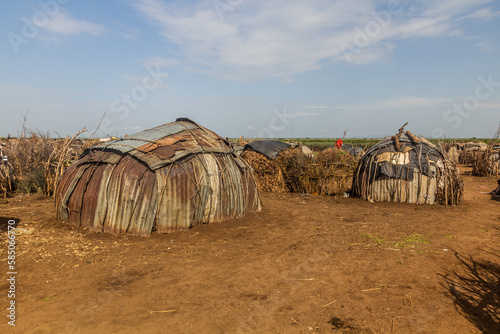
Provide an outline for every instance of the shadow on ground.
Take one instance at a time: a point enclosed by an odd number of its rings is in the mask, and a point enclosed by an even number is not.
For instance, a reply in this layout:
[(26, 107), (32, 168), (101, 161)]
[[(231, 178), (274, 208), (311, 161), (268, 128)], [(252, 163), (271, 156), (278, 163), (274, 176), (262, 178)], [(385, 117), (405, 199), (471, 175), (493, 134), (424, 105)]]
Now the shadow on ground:
[[(0, 231), (7, 231), (9, 225), (13, 226), (17, 226), (17, 225), (20, 221), (20, 219), (19, 218), (9, 217), (4, 217), (0, 216)], [(15, 224), (9, 224), (13, 219), (15, 222)]]
[(485, 251), (485, 257), (495, 260), (474, 259), (472, 256), (468, 257), (455, 253), (456, 258), (460, 261), (460, 268), (456, 271), (449, 271), (440, 276), (444, 279), (443, 286), (448, 290), (446, 295), (454, 301), (456, 309), (473, 324), (485, 334), (493, 333), (498, 334), (500, 331), (500, 257), (495, 249), (490, 251)]

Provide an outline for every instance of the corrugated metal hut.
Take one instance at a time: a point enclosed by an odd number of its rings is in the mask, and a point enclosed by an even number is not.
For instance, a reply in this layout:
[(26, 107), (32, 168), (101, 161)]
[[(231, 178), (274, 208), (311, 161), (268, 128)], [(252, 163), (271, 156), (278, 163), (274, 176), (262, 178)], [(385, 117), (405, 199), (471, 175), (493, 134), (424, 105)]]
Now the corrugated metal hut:
[(455, 205), (459, 203), (463, 196), (463, 184), (456, 166), (446, 158), (446, 153), (422, 137), (414, 135), (407, 131), (403, 133), (401, 129), (398, 135), (386, 138), (369, 149), (361, 158), (353, 177), (352, 196), (375, 201), (380, 201), (436, 204)]
[(259, 211), (261, 207), (258, 189), (250, 166), (242, 159), (236, 156), (230, 145), (222, 138), (213, 132), (187, 119), (180, 119), (175, 122), (163, 125), (87, 149), (78, 160), (63, 174), (56, 191), (57, 217), (74, 225), (87, 227), (97, 232), (124, 233), (146, 236), (153, 232), (163, 233), (190, 228), (201, 223), (217, 222), (240, 216), (248, 212)]

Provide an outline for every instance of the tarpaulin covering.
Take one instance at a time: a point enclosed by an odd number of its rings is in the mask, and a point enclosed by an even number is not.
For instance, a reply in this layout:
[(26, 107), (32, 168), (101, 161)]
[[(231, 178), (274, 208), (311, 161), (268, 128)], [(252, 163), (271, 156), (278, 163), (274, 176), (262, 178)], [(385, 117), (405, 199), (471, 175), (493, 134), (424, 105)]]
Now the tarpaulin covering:
[(343, 143), (341, 149), (342, 150), (347, 152), (353, 156), (356, 157), (360, 156), (363, 152), (363, 149), (358, 147), (355, 147), (349, 144)]
[(260, 141), (255, 141), (245, 145), (244, 151), (250, 149), (257, 152), (262, 154), (271, 159), (275, 159), (279, 154), (282, 151), (290, 147), (290, 144), (285, 143), (277, 140), (258, 140)]

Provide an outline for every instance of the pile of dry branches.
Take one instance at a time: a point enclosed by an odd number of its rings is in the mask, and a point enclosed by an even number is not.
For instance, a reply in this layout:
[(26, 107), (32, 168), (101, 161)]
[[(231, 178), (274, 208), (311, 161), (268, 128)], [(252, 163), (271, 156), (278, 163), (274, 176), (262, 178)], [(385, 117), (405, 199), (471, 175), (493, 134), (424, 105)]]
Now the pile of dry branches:
[(12, 165), (14, 172), (14, 180), (17, 188), (20, 192), (27, 193), (44, 193), (45, 188), (44, 165), (54, 150), (54, 143), (47, 134), (40, 133), (32, 133), (30, 137), (22, 137), (18, 139), (9, 139), (6, 144), (5, 153), (8, 157), (9, 161)]
[(307, 194), (318, 194), (317, 189), (317, 180), (313, 172), (315, 160), (313, 156), (307, 155), (305, 154), (300, 146), (288, 149), (280, 153), (276, 160), (276, 162), (282, 171), (289, 191), (292, 192)]
[[(46, 187), (43, 194), (50, 195), (54, 195), (58, 182), (60, 178), (65, 171), (72, 163), (78, 159), (77, 151), (70, 146), (76, 138), (82, 133), (86, 131), (86, 129), (84, 129), (75, 134), (71, 139), (68, 135), (65, 139), (57, 141), (53, 151), (44, 165), (44, 172), (46, 183)], [(85, 146), (86, 142), (82, 145)]]
[(494, 150), (491, 146), (485, 150), (483, 150), (477, 153), (473, 162), (472, 175), (484, 177), (499, 176), (500, 172), (500, 149)]
[(288, 192), (286, 182), (283, 176), (283, 172), (276, 160), (272, 160), (261, 154), (253, 151), (246, 151), (241, 154), (241, 156), (253, 169), (255, 178), (258, 184), (260, 192), (275, 192), (279, 193)]
[(476, 158), (479, 153), (479, 151), (468, 151), (464, 150), (459, 152), (458, 162), (461, 164), (468, 165), (473, 164)]
[(500, 172), (500, 143), (498, 143), (500, 136), (500, 125), (498, 129), (486, 148), (479, 153), (473, 163), (472, 175), (481, 176), (499, 176)]
[(319, 176), (318, 183), (320, 187), (320, 193), (330, 195), (338, 195), (346, 193), (351, 186), (353, 173), (355, 172), (359, 159), (344, 151), (332, 148), (329, 148), (319, 153), (316, 159), (318, 166), (317, 172)]
[(27, 193), (39, 193), (48, 195), (52, 195), (57, 187), (57, 183), (60, 177), (71, 163), (77, 159), (80, 150), (75, 149), (72, 144), (76, 137), (87, 129), (84, 129), (71, 138), (69, 136), (64, 139), (51, 139), (48, 134), (31, 132), (31, 137), (23, 137), (16, 139), (11, 139), (7, 141), (4, 152), (8, 157), (14, 171), (14, 180), (16, 187), (20, 192)]
[(442, 168), (438, 168), (437, 183), (438, 185), (436, 194), (435, 203), (443, 205), (458, 205), (463, 198), (464, 192), (464, 188), (463, 181), (459, 175), (459, 171), (455, 164), (447, 160), (443, 160)]
[(458, 162), (461, 164), (472, 165), (477, 158), (481, 155), (483, 151), (489, 147), (485, 143), (479, 142), (468, 142), (466, 143), (457, 143), (457, 148), (459, 148), (459, 153)]
[(259, 185), (260, 190), (266, 192), (289, 192), (304, 193), (318, 195), (337, 195), (344, 194), (349, 188), (353, 173), (357, 165), (357, 159), (346, 152), (336, 149), (331, 148), (322, 152), (316, 157), (305, 154), (300, 146), (288, 149), (281, 152), (275, 160), (272, 160), (259, 153), (250, 151), (246, 151), (240, 156), (247, 161), (254, 170), (254, 175)]

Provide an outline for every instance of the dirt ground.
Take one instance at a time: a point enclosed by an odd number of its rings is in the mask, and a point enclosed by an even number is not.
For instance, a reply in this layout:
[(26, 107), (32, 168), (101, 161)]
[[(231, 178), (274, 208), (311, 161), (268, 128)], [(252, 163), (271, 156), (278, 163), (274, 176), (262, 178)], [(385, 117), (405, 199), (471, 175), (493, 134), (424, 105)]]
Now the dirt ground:
[(263, 194), (263, 211), (241, 219), (199, 226), (189, 230), (146, 238), (97, 234), (56, 221), (52, 198), (19, 196), (0, 201), (0, 218), (2, 225), (0, 266), (8, 277), (6, 221), (15, 218), (23, 233), (17, 236), (16, 327), (7, 325), (8, 283), (4, 278), (0, 284), (2, 318), (0, 333), (344, 333), (500, 333), (500, 203), (483, 194), (496, 188), (496, 179), (465, 176), (465, 199), (462, 206), (454, 207), (368, 202), (360, 199), (305, 196), (294, 194)]

